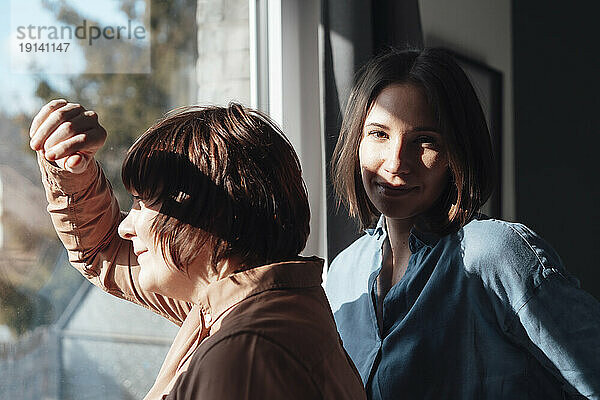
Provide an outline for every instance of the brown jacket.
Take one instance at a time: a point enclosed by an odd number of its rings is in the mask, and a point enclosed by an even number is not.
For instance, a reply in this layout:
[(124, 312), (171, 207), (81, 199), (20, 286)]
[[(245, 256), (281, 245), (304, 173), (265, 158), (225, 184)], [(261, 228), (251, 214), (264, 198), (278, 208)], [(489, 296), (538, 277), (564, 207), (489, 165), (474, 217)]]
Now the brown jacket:
[(109, 184), (97, 163), (92, 163), (84, 173), (77, 175), (59, 169), (40, 158), (42, 177), (49, 204), (48, 209), (59, 237), (68, 251), (71, 263), (92, 283), (109, 293), (152, 310), (179, 325), (180, 329), (164, 361), (155, 383), (144, 399), (365, 399), (365, 394), (360, 377), (341, 344), (327, 300), (321, 286), (322, 259), (306, 258), (263, 266), (236, 273), (210, 285), (195, 303), (188, 303), (145, 291), (139, 285), (137, 280), (139, 269), (130, 241), (121, 239), (116, 231), (123, 216)]

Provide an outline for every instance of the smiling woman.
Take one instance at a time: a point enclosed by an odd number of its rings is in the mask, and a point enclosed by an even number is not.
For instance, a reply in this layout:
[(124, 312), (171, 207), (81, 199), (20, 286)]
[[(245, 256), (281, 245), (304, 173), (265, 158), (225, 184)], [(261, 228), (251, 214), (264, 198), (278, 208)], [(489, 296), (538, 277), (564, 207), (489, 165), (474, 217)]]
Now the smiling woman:
[(410, 85), (390, 85), (381, 92), (374, 102), (366, 118), (363, 135), (359, 147), (359, 158), (362, 182), (368, 197), (378, 210), (391, 218), (402, 219), (411, 226), (415, 223), (414, 219), (428, 210), (439, 197), (445, 188), (448, 177), (448, 160), (443, 136), (437, 132), (435, 117), (430, 112), (425, 95), (419, 87)]
[(94, 156), (107, 137), (95, 113), (60, 99), (47, 104), (32, 121), (30, 146), (37, 151), (50, 213), (57, 232), (69, 254), (70, 262), (90, 281), (110, 294), (145, 307), (182, 326), (146, 399), (313, 399), (364, 399), (364, 393), (359, 376), (342, 347), (321, 283), (323, 260), (298, 256), (308, 238), (310, 213), (299, 161), (290, 143), (267, 116), (232, 102), (228, 107), (193, 107), (177, 109), (148, 129), (129, 149), (121, 171), (125, 186), (134, 196), (134, 206), (123, 219), (115, 197)]
[(124, 239), (132, 241), (133, 251), (140, 265), (140, 272), (138, 278), (140, 288), (175, 298), (189, 301), (189, 295), (192, 291), (190, 287), (194, 288), (194, 283), (187, 275), (177, 273), (177, 269), (168, 264), (160, 246), (156, 246), (155, 234), (152, 233), (151, 228), (154, 220), (159, 216), (160, 204), (147, 204), (134, 196), (134, 203), (126, 218), (120, 223), (118, 231), (120, 236)]
[(333, 177), (338, 195), (367, 232), (338, 255), (332, 263), (327, 280), (327, 292), (344, 345), (359, 370), (370, 399), (394, 399), (401, 395), (413, 399), (532, 399), (597, 398), (600, 391), (600, 306), (568, 273), (555, 251), (531, 230), (520, 224), (490, 219), (478, 213), (493, 188), (492, 154), (489, 134), (481, 106), (466, 75), (447, 52), (439, 49), (388, 51), (363, 66), (350, 97), (334, 154)]

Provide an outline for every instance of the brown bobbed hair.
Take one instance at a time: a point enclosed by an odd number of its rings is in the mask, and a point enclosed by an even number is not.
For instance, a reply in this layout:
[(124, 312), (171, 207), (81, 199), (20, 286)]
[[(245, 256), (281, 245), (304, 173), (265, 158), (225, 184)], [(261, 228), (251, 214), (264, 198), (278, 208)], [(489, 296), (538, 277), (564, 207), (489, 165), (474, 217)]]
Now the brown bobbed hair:
[(305, 245), (309, 232), (310, 213), (306, 189), (302, 179), (299, 160), (290, 143), (276, 125), (266, 115), (231, 102), (228, 107), (187, 107), (174, 110), (147, 130), (129, 149), (122, 167), (122, 179), (126, 189), (150, 204), (161, 204), (160, 212), (153, 222), (151, 229), (156, 241), (178, 269), (185, 271), (205, 246), (209, 246), (212, 268), (225, 258), (236, 257), (242, 269), (296, 258)]
[(420, 218), (419, 228), (440, 234), (455, 232), (471, 220), (491, 194), (494, 184), (495, 174), (490, 135), (482, 108), (472, 85), (464, 72), (448, 51), (441, 49), (430, 48), (422, 50), (404, 50), (390, 49), (371, 60), (358, 71), (357, 78), (346, 107), (338, 140), (333, 155), (331, 164), (333, 183), (339, 201), (348, 207), (350, 215), (359, 220), (362, 229), (372, 226), (381, 214), (369, 199), (362, 184), (358, 153), (366, 117), (377, 97), (384, 88), (392, 84), (412, 84), (422, 89), (436, 119), (437, 127), (445, 140), (450, 172), (446, 188), (433, 207)]

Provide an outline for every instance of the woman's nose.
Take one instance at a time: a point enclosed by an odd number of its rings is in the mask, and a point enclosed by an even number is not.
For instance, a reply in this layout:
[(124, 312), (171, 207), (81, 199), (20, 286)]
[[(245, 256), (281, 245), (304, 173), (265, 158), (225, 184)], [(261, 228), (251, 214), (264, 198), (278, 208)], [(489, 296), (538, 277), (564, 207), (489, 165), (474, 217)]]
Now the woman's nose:
[(405, 174), (410, 172), (410, 163), (411, 165), (409, 150), (403, 140), (398, 140), (390, 145), (385, 153), (384, 167), (386, 171), (392, 174)]
[(118, 229), (118, 233), (120, 237), (127, 240), (131, 240), (132, 237), (135, 236), (135, 233), (133, 221), (134, 215), (133, 217), (134, 212), (132, 209), (127, 216), (123, 219), (119, 225)]

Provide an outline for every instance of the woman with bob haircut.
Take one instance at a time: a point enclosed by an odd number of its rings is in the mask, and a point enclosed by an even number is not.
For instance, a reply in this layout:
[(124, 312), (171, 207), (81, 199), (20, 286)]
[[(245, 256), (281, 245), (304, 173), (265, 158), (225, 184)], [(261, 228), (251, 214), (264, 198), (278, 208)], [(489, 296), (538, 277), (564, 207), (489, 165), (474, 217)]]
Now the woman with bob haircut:
[(123, 184), (135, 199), (130, 213), (122, 214), (110, 186), (94, 156), (107, 137), (95, 113), (63, 100), (55, 100), (44, 106), (32, 122), (30, 146), (37, 151), (52, 220), (73, 264), (87, 279), (110, 294), (141, 305), (181, 326), (154, 384), (144, 399), (365, 399), (360, 377), (342, 346), (321, 282), (323, 259), (299, 257), (308, 237), (310, 212), (298, 158), (286, 137), (265, 115), (233, 103), (226, 107), (190, 107), (177, 110), (150, 127), (130, 148), (122, 165)]
[(360, 373), (369, 399), (529, 399), (600, 398), (600, 306), (596, 299), (579, 288), (578, 282), (567, 272), (555, 251), (530, 229), (520, 224), (487, 218), (477, 212), (491, 194), (495, 175), (489, 134), (481, 105), (466, 75), (447, 51), (439, 49), (390, 51), (371, 60), (360, 70), (348, 102), (331, 166), (336, 193), (367, 233), (338, 255), (330, 267), (326, 290), (343, 343)]

